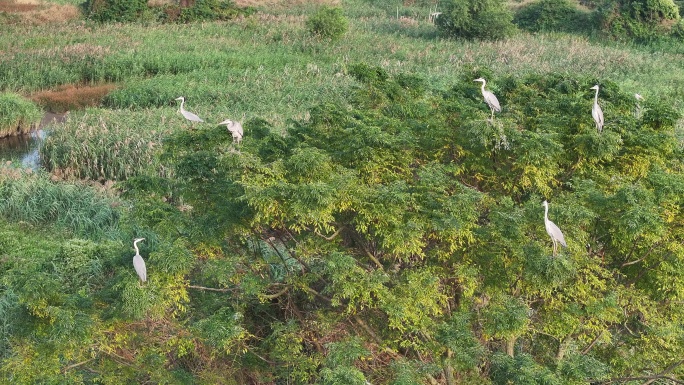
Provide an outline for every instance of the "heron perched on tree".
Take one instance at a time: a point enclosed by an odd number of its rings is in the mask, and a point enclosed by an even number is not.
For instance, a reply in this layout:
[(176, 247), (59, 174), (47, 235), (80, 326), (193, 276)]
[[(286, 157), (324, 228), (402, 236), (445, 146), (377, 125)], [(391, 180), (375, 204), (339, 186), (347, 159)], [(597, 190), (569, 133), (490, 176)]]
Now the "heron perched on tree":
[(133, 264), (137, 274), (142, 282), (146, 282), (147, 275), (146, 272), (146, 267), (145, 263), (140, 254), (138, 248), (137, 243), (146, 239), (144, 238), (136, 238), (133, 243), (136, 253), (133, 258)]
[(226, 125), (229, 132), (231, 132), (233, 139), (238, 145), (242, 139), (243, 135), (243, 128), (240, 122), (235, 121), (228, 119), (223, 121), (218, 125)]
[(498, 100), (496, 96), (492, 92), (485, 90), (486, 79), (482, 78), (477, 79), (473, 80), (477, 82), (482, 82), (481, 91), (485, 101), (491, 110), (492, 115), (490, 116), (493, 121), (494, 112), (501, 112), (501, 108)]
[(200, 117), (193, 113), (185, 110), (184, 107), (184, 98), (185, 97), (181, 96), (175, 99), (176, 100), (180, 100), (181, 102), (179, 110), (182, 115), (188, 120), (192, 122), (204, 122)]
[(557, 243), (560, 243), (562, 246), (567, 247), (567, 245), (565, 241), (564, 236), (560, 229), (553, 222), (548, 219), (548, 203), (546, 200), (542, 202), (545, 209), (544, 217), (545, 227), (547, 232), (551, 238), (553, 242), (553, 256), (555, 256), (557, 252)]
[(592, 110), (592, 116), (596, 124), (598, 131), (601, 132), (604, 124), (604, 119), (602, 110), (598, 103), (599, 84), (590, 88), (596, 91), (593, 105)]
[(640, 118), (642, 110), (641, 106), (639, 102), (645, 99), (639, 94), (637, 93), (634, 94), (636, 100), (635, 111), (635, 118)]

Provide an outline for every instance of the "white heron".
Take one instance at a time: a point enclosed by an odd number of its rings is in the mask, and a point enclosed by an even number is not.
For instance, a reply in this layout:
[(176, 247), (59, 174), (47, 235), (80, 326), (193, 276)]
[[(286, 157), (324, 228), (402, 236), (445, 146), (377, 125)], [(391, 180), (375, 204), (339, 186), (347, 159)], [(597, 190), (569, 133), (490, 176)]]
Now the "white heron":
[(593, 105), (592, 110), (592, 116), (596, 124), (598, 131), (601, 132), (604, 124), (604, 119), (602, 110), (598, 103), (599, 84), (590, 88), (596, 91)]
[(492, 115), (490, 116), (493, 121), (494, 112), (501, 112), (501, 108), (498, 100), (496, 96), (492, 92), (485, 90), (486, 79), (482, 78), (474, 79), (475, 82), (482, 82), (481, 91), (485, 101), (491, 110)]
[(228, 119), (223, 121), (218, 125), (226, 125), (229, 132), (231, 132), (233, 139), (238, 145), (242, 139), (243, 135), (243, 128), (240, 122), (235, 121)]
[(136, 253), (133, 259), (133, 264), (137, 274), (142, 282), (146, 282), (147, 276), (146, 271), (146, 267), (145, 263), (140, 254), (137, 244), (140, 241), (145, 240), (145, 238), (136, 238), (133, 243)]
[(637, 93), (634, 94), (636, 100), (635, 111), (635, 118), (640, 118), (642, 110), (641, 106), (639, 102), (645, 99), (644, 98), (644, 97)]
[(193, 113), (185, 110), (184, 107), (184, 98), (185, 97), (181, 96), (175, 99), (176, 100), (180, 100), (181, 102), (179, 110), (182, 115), (188, 120), (192, 122), (204, 122), (200, 117)]
[(562, 246), (567, 247), (563, 234), (559, 228), (553, 222), (548, 219), (548, 203), (546, 200), (542, 202), (545, 209), (544, 217), (545, 227), (547, 232), (551, 238), (553, 242), (553, 256), (556, 256), (557, 250), (557, 245), (559, 242)]

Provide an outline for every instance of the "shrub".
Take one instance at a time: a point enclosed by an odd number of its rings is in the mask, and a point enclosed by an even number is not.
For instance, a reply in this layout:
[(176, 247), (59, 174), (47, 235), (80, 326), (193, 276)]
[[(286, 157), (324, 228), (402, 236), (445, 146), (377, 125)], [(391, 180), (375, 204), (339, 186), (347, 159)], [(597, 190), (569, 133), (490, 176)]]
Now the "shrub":
[(142, 14), (147, 10), (147, 0), (89, 0), (83, 4), (85, 13), (89, 19), (101, 22), (131, 22), (139, 19)]
[(25, 133), (29, 131), (38, 123), (42, 116), (42, 112), (33, 102), (29, 101), (14, 93), (2, 93), (0, 96), (0, 137), (21, 133)]
[(671, 30), (671, 35), (676, 38), (680, 39), (684, 39), (684, 19), (680, 19), (678, 23), (673, 26)]
[(634, 39), (642, 41), (648, 41), (664, 36), (669, 32), (665, 26), (669, 22), (675, 21), (679, 19), (679, 10), (676, 4), (671, 0), (660, 0), (656, 1), (644, 0), (614, 0), (606, 2), (599, 12), (599, 16), (602, 30), (611, 36), (618, 39), (625, 38)]
[(589, 14), (578, 10), (576, 6), (569, 0), (541, 0), (520, 9), (515, 16), (514, 23), (523, 29), (534, 32), (545, 31), (566, 31), (570, 32), (585, 29), (591, 25), (589, 18)]
[(440, 33), (448, 37), (460, 37), (469, 39), (498, 40), (512, 35), (516, 29), (512, 22), (513, 16), (503, 0), (441, 0), (439, 8), (443, 12), (436, 20), (436, 24)]
[(333, 40), (339, 39), (348, 29), (348, 20), (343, 14), (341, 9), (324, 6), (321, 8), (306, 21), (306, 25), (308, 30), (312, 35)]
[(197, 0), (192, 7), (185, 8), (181, 8), (178, 14), (177, 22), (187, 23), (199, 21), (218, 20), (229, 20), (236, 17), (242, 13), (242, 11), (234, 5), (232, 1), (220, 0)]

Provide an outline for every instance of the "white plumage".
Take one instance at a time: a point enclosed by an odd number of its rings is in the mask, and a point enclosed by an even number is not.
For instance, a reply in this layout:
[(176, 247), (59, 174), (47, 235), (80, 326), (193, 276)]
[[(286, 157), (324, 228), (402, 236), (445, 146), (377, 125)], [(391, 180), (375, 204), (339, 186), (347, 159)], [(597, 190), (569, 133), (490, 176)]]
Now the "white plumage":
[(592, 109), (592, 116), (596, 124), (598, 131), (601, 132), (604, 125), (604, 119), (602, 110), (598, 103), (598, 97), (599, 87), (600, 86), (596, 85), (590, 88), (596, 91), (595, 96), (594, 103)]
[(482, 78), (479, 78), (474, 80), (474, 81), (482, 83), (481, 90), (484, 99), (486, 103), (490, 108), (492, 113), (492, 120), (494, 116), (494, 112), (501, 112), (501, 108), (498, 100), (496, 96), (492, 92), (485, 90), (486, 79)]
[(545, 227), (547, 232), (551, 238), (553, 242), (553, 256), (555, 256), (557, 252), (557, 245), (559, 242), (562, 246), (567, 247), (566, 240), (565, 242), (564, 236), (558, 226), (548, 219), (548, 203), (546, 200), (542, 203), (545, 209), (544, 217)]
[(235, 121), (228, 119), (223, 121), (218, 125), (226, 125), (227, 128), (229, 132), (231, 132), (234, 142), (238, 143), (239, 144), (243, 136), (243, 128), (240, 122)]
[(194, 122), (204, 122), (200, 117), (195, 114), (184, 109), (184, 97), (182, 96), (175, 99), (176, 100), (180, 100), (181, 102), (179, 110), (182, 115), (188, 120)]
[(134, 246), (136, 253), (133, 259), (133, 264), (137, 274), (142, 282), (146, 282), (147, 275), (146, 272), (146, 266), (144, 261), (140, 255), (139, 250), (137, 244), (140, 241), (144, 240), (146, 238), (138, 238), (134, 240)]

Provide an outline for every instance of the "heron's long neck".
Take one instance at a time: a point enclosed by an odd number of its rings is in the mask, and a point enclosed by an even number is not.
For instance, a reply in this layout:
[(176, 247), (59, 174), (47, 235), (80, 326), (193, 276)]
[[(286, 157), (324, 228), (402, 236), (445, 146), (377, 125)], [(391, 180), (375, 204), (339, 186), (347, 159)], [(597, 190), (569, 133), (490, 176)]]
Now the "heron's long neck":
[(548, 221), (548, 205), (544, 205), (545, 209), (544, 216), (544, 220), (547, 221)]
[(486, 81), (482, 81), (481, 90), (484, 95), (485, 89), (485, 87)]
[(184, 100), (181, 100), (181, 102), (180, 106), (179, 111), (183, 111)]
[(595, 94), (595, 102), (596, 104), (598, 100), (598, 96), (599, 90), (597, 87)]
[(137, 242), (134, 242), (134, 247), (136, 251), (136, 255), (139, 255), (139, 250), (137, 246)]

